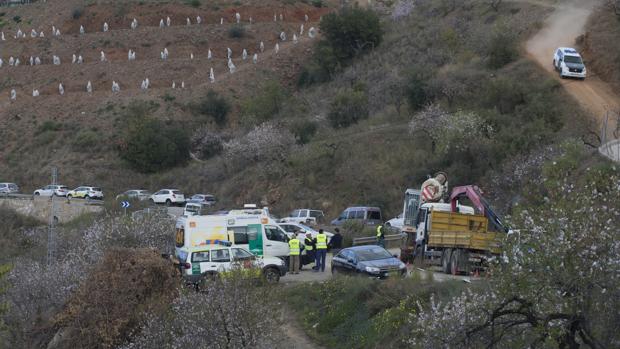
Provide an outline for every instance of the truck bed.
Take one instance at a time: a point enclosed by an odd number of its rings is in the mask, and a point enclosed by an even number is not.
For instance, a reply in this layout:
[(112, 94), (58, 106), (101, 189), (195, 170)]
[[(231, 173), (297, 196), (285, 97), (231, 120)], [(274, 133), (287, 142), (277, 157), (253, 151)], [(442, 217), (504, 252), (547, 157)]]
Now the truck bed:
[(501, 238), (503, 234), (488, 231), (488, 221), (486, 217), (479, 215), (464, 214), (451, 212), (433, 211), (430, 215), (430, 224), (428, 236), (428, 247), (433, 248), (460, 248), (496, 254), (500, 253)]

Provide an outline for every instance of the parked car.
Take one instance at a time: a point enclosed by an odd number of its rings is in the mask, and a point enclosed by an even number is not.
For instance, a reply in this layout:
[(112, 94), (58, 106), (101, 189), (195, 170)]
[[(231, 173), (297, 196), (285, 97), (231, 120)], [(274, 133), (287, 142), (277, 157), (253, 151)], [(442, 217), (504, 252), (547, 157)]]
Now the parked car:
[(230, 242), (220, 241), (215, 244), (205, 245), (190, 248), (186, 250), (181, 250), (179, 254), (179, 258), (182, 275), (188, 283), (198, 285), (216, 276), (224, 276), (236, 267), (238, 267), (247, 272), (249, 276), (264, 277), (267, 282), (272, 283), (277, 283), (281, 276), (285, 275), (287, 270), (285, 262), (281, 259), (276, 257), (258, 257), (250, 252), (246, 249), (238, 246), (231, 246)]
[(151, 195), (150, 200), (152, 203), (159, 204), (166, 204), (167, 206), (176, 205), (182, 205), (185, 203), (185, 199), (184, 194), (180, 191), (176, 189), (162, 189)]
[(66, 196), (68, 191), (68, 187), (63, 185), (48, 185), (40, 189), (35, 190), (34, 193), (35, 196)]
[(287, 217), (280, 219), (280, 222), (294, 222), (306, 224), (316, 224), (322, 222), (324, 215), (323, 211), (319, 210), (307, 209), (296, 209), (291, 212)]
[(97, 199), (102, 200), (104, 196), (102, 190), (98, 187), (85, 186), (81, 186), (67, 192), (67, 198), (76, 198), (93, 199)]
[(402, 229), (404, 225), (404, 220), (403, 215), (402, 213), (398, 215), (398, 216), (387, 221), (385, 224), (386, 227), (389, 227), (400, 232)]
[(183, 214), (185, 216), (191, 216), (206, 215), (207, 213), (207, 209), (209, 205), (202, 203), (198, 202), (194, 202), (190, 200), (186, 202)]
[(382, 223), (382, 217), (380, 208), (376, 207), (349, 207), (342, 212), (339, 217), (331, 222), (332, 225), (341, 225), (348, 221), (359, 221), (366, 225), (376, 225)]
[(195, 194), (187, 201), (190, 202), (195, 203), (199, 203), (204, 205), (211, 206), (215, 205), (216, 201), (215, 197), (213, 195), (205, 194)]
[[(295, 232), (299, 231), (304, 234), (310, 232), (314, 239), (318, 235), (318, 231), (313, 228), (303, 224), (299, 223), (279, 223), (279, 226), (285, 231), (289, 238), (291, 238)], [(334, 233), (323, 231), (327, 237), (327, 242), (329, 242)], [(303, 245), (303, 238), (302, 243)]]
[(561, 78), (570, 77), (585, 79), (587, 74), (586, 68), (581, 56), (574, 48), (564, 47), (559, 47), (555, 52), (553, 60), (554, 69), (559, 72)]
[(331, 268), (332, 274), (336, 274), (340, 273), (350, 275), (359, 275), (380, 278), (382, 279), (391, 276), (405, 276), (407, 271), (406, 265), (397, 258), (389, 253), (385, 248), (374, 245), (367, 245), (363, 246), (358, 246), (342, 249), (332, 260)]
[(19, 192), (19, 187), (14, 183), (0, 183), (0, 194), (14, 194)]
[(116, 196), (116, 200), (123, 199), (136, 200), (145, 201), (143, 200), (148, 200), (152, 194), (152, 193), (147, 190), (136, 189), (134, 190), (129, 190)]

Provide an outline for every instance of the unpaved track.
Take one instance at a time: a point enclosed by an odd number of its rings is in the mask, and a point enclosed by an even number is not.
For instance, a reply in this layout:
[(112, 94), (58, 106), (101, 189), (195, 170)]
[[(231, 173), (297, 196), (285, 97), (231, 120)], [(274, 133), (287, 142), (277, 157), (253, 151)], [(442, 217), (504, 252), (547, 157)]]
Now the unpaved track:
[[(560, 79), (552, 64), (554, 51), (557, 47), (564, 46), (574, 47), (576, 37), (585, 33), (585, 25), (594, 8), (600, 3), (596, 0), (578, 1), (573, 0), (563, 2), (555, 7), (555, 11), (547, 20), (543, 29), (529, 40), (526, 44), (526, 49), (529, 55), (559, 80)], [(585, 81), (566, 79), (561, 80), (562, 84), (566, 89), (600, 125), (604, 122), (605, 115), (609, 111), (620, 111), (620, 97), (614, 94), (611, 88), (590, 70)]]

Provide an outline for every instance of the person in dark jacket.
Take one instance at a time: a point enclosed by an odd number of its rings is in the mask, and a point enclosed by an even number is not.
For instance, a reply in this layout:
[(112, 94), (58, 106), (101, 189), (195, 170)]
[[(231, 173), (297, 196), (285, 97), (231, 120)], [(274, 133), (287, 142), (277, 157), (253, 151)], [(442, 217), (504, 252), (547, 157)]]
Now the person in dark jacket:
[(340, 232), (339, 228), (336, 228), (334, 234), (330, 240), (328, 247), (332, 253), (333, 254), (335, 254), (339, 252), (342, 247), (342, 242), (343, 238)]

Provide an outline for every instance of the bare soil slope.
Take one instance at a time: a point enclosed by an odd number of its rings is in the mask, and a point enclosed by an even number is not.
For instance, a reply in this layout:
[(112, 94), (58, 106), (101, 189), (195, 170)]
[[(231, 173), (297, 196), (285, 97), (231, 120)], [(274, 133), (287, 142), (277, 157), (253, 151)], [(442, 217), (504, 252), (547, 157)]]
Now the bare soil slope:
[[(576, 39), (585, 33), (585, 26), (588, 19), (598, 2), (594, 1), (581, 2), (575, 1), (568, 1), (555, 7), (555, 12), (547, 19), (545, 27), (536, 35), (531, 38), (526, 44), (527, 51), (537, 62), (551, 73), (556, 75), (552, 63), (554, 50), (561, 46), (575, 46)], [(620, 97), (614, 93), (610, 86), (590, 71), (590, 75), (585, 81), (563, 80), (562, 84), (566, 89), (592, 116), (602, 123), (607, 112), (611, 110), (620, 110)]]

